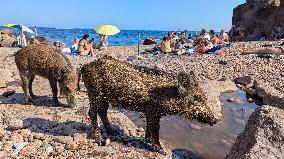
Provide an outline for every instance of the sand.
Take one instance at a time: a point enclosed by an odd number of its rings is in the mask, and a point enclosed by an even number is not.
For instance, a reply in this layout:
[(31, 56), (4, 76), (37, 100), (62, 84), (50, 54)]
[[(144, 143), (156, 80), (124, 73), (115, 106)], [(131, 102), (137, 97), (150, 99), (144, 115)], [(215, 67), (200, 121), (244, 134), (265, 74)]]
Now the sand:
[[(0, 79), (0, 94), (9, 91), (16, 92), (7, 98), (0, 95), (0, 115), (1, 119), (0, 144), (0, 156), (15, 156), (21, 158), (28, 156), (38, 158), (66, 158), (71, 156), (75, 158), (103, 158), (171, 158), (170, 145), (165, 145), (168, 155), (164, 156), (158, 153), (151, 152), (146, 150), (143, 143), (143, 138), (144, 132), (138, 128), (123, 114), (116, 110), (110, 110), (112, 126), (122, 134), (118, 137), (111, 138), (116, 142), (110, 142), (108, 146), (102, 147), (97, 146), (92, 140), (85, 136), (90, 136), (91, 127), (87, 116), (88, 104), (87, 96), (82, 84), (83, 91), (77, 93), (77, 107), (73, 109), (52, 106), (51, 97), (51, 91), (47, 80), (40, 77), (37, 77), (34, 83), (34, 92), (42, 97), (36, 101), (34, 105), (23, 105), (24, 101), (23, 92), (20, 86), (20, 78), (14, 62), (14, 57), (8, 57), (5, 61), (0, 63), (0, 70), (1, 74)], [(143, 54), (137, 57), (137, 47), (133, 46), (111, 47), (105, 50), (95, 52), (96, 56), (95, 58), (90, 57), (68, 56), (76, 68), (80, 68), (82, 64), (87, 63), (103, 55), (109, 55), (121, 60), (126, 60), (133, 64), (151, 67), (157, 67), (168, 72), (174, 73), (193, 70), (196, 74), (200, 83), (206, 83), (210, 80), (215, 80), (226, 79), (233, 80), (238, 77), (249, 76), (256, 82), (268, 84), (266, 92), (274, 92), (282, 99), (281, 94), (283, 94), (283, 75), (284, 60), (280, 57), (270, 60), (258, 58), (253, 55), (241, 56), (240, 51), (260, 48), (264, 44), (270, 44), (277, 45), (281, 42), (244, 42), (242, 43), (234, 43), (232, 47), (224, 49), (225, 56), (215, 55), (155, 55)], [(18, 48), (0, 48), (0, 61), (20, 49)], [(150, 49), (152, 46), (143, 46), (140, 50)], [(78, 134), (82, 134), (77, 141), (77, 139)], [(64, 103), (65, 99), (60, 99)]]

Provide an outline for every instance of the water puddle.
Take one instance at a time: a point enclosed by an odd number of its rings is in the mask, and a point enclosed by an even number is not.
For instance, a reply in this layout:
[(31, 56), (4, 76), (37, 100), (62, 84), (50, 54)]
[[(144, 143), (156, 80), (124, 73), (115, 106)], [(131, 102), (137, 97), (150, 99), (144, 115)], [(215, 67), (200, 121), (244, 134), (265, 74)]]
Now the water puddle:
[[(254, 103), (247, 102), (246, 92), (241, 91), (237, 91), (232, 93), (226, 93), (221, 96), (221, 100), (224, 105), (224, 119), (218, 124), (212, 127), (207, 125), (203, 125), (193, 121), (193, 122), (186, 120), (176, 116), (171, 116), (163, 117), (161, 121), (160, 138), (166, 142), (174, 147), (173, 153), (179, 156), (175, 158), (181, 159), (185, 158), (202, 159), (204, 158), (209, 159), (218, 159), (225, 158), (236, 139), (237, 135), (243, 131), (249, 117), (254, 110), (258, 106)], [(145, 119), (141, 113), (133, 112), (127, 112), (125, 113), (137, 126), (145, 128)], [(241, 103), (231, 103), (226, 100), (230, 98), (241, 98)]]

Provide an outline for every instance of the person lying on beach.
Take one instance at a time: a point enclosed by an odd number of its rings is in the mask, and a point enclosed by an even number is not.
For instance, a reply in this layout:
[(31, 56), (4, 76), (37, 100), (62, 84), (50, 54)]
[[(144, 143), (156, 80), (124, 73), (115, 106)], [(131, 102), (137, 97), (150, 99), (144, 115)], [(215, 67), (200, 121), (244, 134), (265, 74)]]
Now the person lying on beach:
[(79, 40), (78, 49), (78, 54), (82, 56), (89, 55), (90, 53), (93, 57), (94, 55), (94, 50), (91, 44), (89, 44), (89, 35), (87, 34), (86, 33), (80, 41)]
[(257, 54), (271, 54), (280, 55), (284, 55), (284, 47), (273, 47), (269, 48), (264, 48), (256, 50), (251, 51), (247, 51), (241, 52), (241, 55)]

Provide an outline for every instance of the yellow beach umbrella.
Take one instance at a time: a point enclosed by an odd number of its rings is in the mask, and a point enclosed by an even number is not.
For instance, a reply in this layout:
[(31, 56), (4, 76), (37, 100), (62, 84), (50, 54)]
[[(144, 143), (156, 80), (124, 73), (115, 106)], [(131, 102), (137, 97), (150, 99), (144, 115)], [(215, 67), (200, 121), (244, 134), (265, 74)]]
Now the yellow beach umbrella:
[(8, 27), (12, 27), (16, 25), (17, 24), (6, 24), (3, 26)]
[(101, 26), (100, 26), (96, 28), (96, 32), (99, 34), (106, 35), (114, 35), (120, 32), (120, 31), (116, 26), (110, 25), (103, 25)]

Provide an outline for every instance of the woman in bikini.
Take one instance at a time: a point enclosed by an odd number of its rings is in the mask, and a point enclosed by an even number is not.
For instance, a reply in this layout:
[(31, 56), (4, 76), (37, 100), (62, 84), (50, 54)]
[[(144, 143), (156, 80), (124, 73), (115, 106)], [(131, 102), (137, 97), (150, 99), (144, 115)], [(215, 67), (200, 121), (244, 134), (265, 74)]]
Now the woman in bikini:
[(90, 53), (93, 57), (94, 55), (94, 51), (92, 45), (93, 44), (89, 44), (89, 35), (87, 34), (86, 33), (80, 41), (79, 40), (78, 49), (78, 54), (82, 56), (89, 55)]

